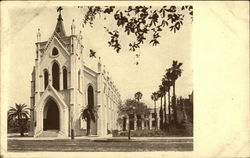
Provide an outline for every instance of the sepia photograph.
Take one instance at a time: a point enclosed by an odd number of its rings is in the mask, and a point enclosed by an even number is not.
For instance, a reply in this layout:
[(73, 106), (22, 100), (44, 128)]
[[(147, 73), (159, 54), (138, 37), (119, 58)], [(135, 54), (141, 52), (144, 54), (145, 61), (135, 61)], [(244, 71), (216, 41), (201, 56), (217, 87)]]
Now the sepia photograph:
[[(36, 8), (15, 8), (11, 11), (10, 18), (12, 27), (11, 34), (13, 38), (13, 50), (20, 50), (17, 55), (13, 52), (13, 63), (9, 68), (16, 72), (16, 64), (20, 65), (17, 73), (11, 74), (13, 91), (11, 89), (10, 106), (8, 112), (8, 151), (90, 151), (94, 152), (103, 151), (188, 151), (193, 150), (193, 93), (192, 82), (191, 37), (193, 17), (193, 6), (79, 6), (71, 7), (60, 6), (56, 7)], [(23, 26), (25, 19), (35, 16)], [(15, 90), (19, 87), (23, 87), (19, 92)], [(16, 83), (16, 78), (23, 79)]]
[[(197, 66), (197, 58), (194, 47), (194, 40), (196, 17), (196, 9), (193, 3), (144, 3), (140, 4), (118, 3), (113, 4), (95, 3), (53, 3), (37, 2), (38, 6), (33, 4), (8, 6), (2, 13), (5, 25), (4, 30), (6, 42), (4, 56), (1, 51), (1, 75), (5, 74), (4, 82), (1, 86), (1, 96), (5, 102), (0, 114), (6, 123), (1, 126), (1, 139), (6, 141), (6, 148), (5, 153), (16, 154), (21, 153), (35, 154), (38, 158), (40, 153), (52, 152), (52, 155), (58, 153), (64, 154), (72, 152), (82, 153), (109, 152), (113, 157), (112, 152), (133, 153), (143, 154), (143, 152), (172, 152), (190, 157), (200, 146), (196, 146), (195, 143), (199, 144), (202, 129), (210, 129), (209, 124), (201, 123), (202, 119), (201, 115), (212, 118), (215, 113), (206, 113), (204, 105), (196, 97), (197, 92), (199, 97), (212, 94), (207, 92), (208, 88), (203, 88), (201, 93), (199, 89), (199, 82), (193, 72), (207, 64)], [(206, 144), (213, 140), (211, 135), (206, 137)], [(213, 41), (205, 41), (208, 45)], [(2, 158), (9, 155), (1, 154)], [(198, 132), (196, 136), (195, 127)]]

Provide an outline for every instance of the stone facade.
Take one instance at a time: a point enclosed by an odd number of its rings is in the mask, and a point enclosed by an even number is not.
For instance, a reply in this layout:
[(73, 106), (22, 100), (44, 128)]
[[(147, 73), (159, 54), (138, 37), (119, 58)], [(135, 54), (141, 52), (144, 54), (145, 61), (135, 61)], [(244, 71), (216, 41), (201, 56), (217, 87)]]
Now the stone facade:
[(118, 128), (117, 119), (117, 106), (121, 101), (119, 92), (110, 77), (104, 66), (101, 62), (101, 57), (97, 63), (97, 72), (86, 66), (85, 61), (83, 58), (84, 48), (82, 42), (82, 38), (81, 34), (77, 35), (75, 33), (74, 19), (71, 26), (71, 35), (67, 37), (64, 27), (61, 12), (60, 10), (55, 30), (48, 41), (41, 41), (41, 34), (39, 29), (37, 34), (36, 53), (35, 65), (33, 68), (31, 86), (31, 126), (29, 134), (35, 137), (43, 136), (43, 133), (47, 131), (56, 131), (58, 136), (67, 137), (71, 135), (71, 131), (73, 130), (75, 136), (79, 136), (86, 135), (86, 122), (80, 118), (81, 110), (87, 107), (87, 105), (97, 108), (97, 119), (95, 122), (91, 121), (90, 131), (92, 135), (102, 136), (107, 135), (107, 130), (114, 130)]

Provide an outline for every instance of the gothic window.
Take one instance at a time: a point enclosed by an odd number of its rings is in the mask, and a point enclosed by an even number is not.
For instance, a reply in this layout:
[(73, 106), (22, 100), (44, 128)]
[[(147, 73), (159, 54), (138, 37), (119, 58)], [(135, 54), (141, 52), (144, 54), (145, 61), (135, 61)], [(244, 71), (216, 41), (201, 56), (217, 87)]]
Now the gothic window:
[(52, 81), (53, 79), (52, 86), (57, 90), (59, 90), (59, 84), (60, 80), (59, 75), (59, 65), (55, 62), (54, 61), (52, 68)]
[(52, 51), (52, 55), (54, 56), (58, 55), (58, 51), (57, 48), (54, 47)]
[(46, 89), (48, 85), (48, 71), (46, 70), (44, 70), (44, 89)]
[(68, 88), (67, 85), (67, 69), (65, 67), (63, 70), (63, 89), (67, 89)]
[(81, 82), (80, 79), (81, 78), (80, 69), (78, 72), (78, 89), (80, 92), (80, 85), (81, 87), (80, 82)]
[(92, 109), (94, 105), (94, 94), (93, 87), (91, 86), (89, 86), (87, 92), (88, 90), (88, 104)]

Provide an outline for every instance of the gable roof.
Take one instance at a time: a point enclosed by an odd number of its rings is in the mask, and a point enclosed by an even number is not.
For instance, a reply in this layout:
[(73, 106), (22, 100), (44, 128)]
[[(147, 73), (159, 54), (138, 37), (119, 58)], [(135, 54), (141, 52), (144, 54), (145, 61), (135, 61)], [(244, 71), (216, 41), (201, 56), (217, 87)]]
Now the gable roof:
[(40, 48), (42, 52), (45, 52), (52, 41), (55, 35), (57, 38), (67, 51), (70, 51), (70, 36), (66, 36), (66, 32), (64, 28), (63, 21), (61, 14), (60, 13), (57, 19), (57, 23), (54, 31), (48, 41), (46, 41), (40, 42)]
[(68, 108), (68, 105), (66, 105), (63, 99), (61, 98), (63, 98), (60, 93), (58, 93), (50, 83), (49, 83), (47, 87), (41, 97), (39, 102), (38, 103), (35, 107), (35, 108), (39, 109), (44, 107), (43, 101), (44, 103), (46, 100), (47, 99), (50, 97), (52, 97), (59, 105), (57, 106), (61, 106), (58, 108)]

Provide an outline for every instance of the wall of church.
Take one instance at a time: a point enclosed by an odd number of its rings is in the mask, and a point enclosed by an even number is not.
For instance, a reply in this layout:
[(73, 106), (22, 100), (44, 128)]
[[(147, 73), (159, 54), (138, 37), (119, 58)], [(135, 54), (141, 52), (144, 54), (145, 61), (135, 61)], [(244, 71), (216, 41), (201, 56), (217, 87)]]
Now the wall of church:
[(118, 125), (117, 121), (118, 117), (118, 113), (119, 98), (119, 94), (116, 89), (113, 83), (110, 79), (109, 76), (105, 76), (105, 74), (104, 72), (103, 79), (104, 85), (103, 98), (104, 110), (105, 116), (104, 116), (106, 120), (104, 123), (106, 125), (106, 129), (110, 131), (118, 129)]

